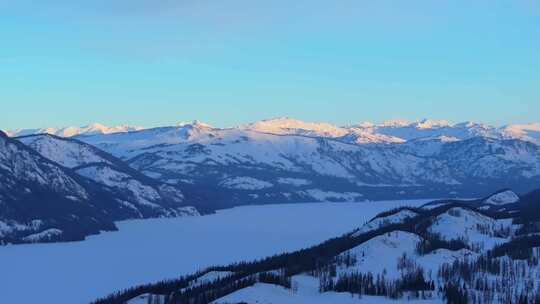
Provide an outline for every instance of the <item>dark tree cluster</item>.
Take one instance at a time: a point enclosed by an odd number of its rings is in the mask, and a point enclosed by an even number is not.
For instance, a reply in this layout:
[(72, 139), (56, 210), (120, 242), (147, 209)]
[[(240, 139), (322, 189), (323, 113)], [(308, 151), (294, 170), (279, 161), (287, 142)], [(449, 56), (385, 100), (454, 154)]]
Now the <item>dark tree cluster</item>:
[(144, 285), (139, 286), (131, 288), (115, 293), (104, 298), (98, 300), (93, 303), (95, 304), (119, 304), (124, 303), (136, 297), (140, 296), (144, 294), (165, 295), (170, 295), (172, 291), (179, 290), (188, 287), (191, 281), (192, 281), (204, 274), (205, 273), (198, 273), (193, 275), (180, 277), (174, 280), (168, 281), (163, 281), (156, 283)]
[(441, 238), (438, 234), (427, 233), (423, 235), (423, 239), (416, 245), (416, 253), (420, 255), (426, 255), (436, 250), (441, 249), (446, 249), (450, 250), (455, 251), (463, 249), (471, 249), (467, 244), (464, 239), (460, 238), (451, 240), (445, 240)]
[[(540, 303), (540, 287), (535, 270), (539, 266), (540, 254), (540, 248), (531, 248), (531, 252), (526, 259), (515, 259), (509, 255), (499, 255), (503, 252), (508, 253), (507, 246), (498, 246), (492, 251), (475, 259), (467, 259), (455, 261), (450, 264), (446, 263), (441, 266), (438, 272), (438, 277), (445, 285), (444, 293), (456, 303), (472, 303), (476, 304), (503, 303), (515, 304), (520, 303)], [(467, 295), (468, 302), (463, 302), (464, 294)]]
[(444, 286), (443, 293), (443, 297), (446, 301), (449, 304), (468, 304), (469, 302), (469, 298), (468, 294), (467, 289), (466, 287), (462, 288), (457, 284), (450, 282)]
[(435, 290), (435, 283), (432, 281), (426, 281), (423, 274), (423, 270), (419, 269), (411, 273), (404, 274), (399, 280), (390, 280), (386, 279), (384, 274), (373, 275), (371, 272), (364, 273), (356, 272), (340, 274), (335, 280), (330, 274), (320, 276), (320, 292), (326, 292), (330, 291), (339, 292), (347, 292), (356, 295), (384, 296), (395, 299), (402, 298), (405, 292), (409, 292), (417, 298), (431, 298), (431, 292)]
[(187, 288), (177, 292), (173, 293), (168, 303), (162, 303), (164, 304), (208, 304), (218, 299), (242, 289), (252, 286), (258, 282), (257, 276), (249, 276), (239, 279), (237, 279), (235, 275), (225, 278), (220, 278), (211, 282), (193, 287)]
[(287, 289), (291, 289), (292, 288), (292, 284), (291, 277), (288, 277), (284, 275), (284, 271), (282, 274), (277, 274), (270, 272), (266, 272), (258, 274), (258, 282), (263, 283), (276, 285), (281, 286)]
[(520, 259), (525, 260), (530, 259), (533, 255), (533, 248), (540, 247), (540, 235), (534, 235), (530, 236), (519, 237), (514, 239), (509, 242), (496, 246), (489, 252), (490, 256), (495, 257), (499, 257), (507, 255), (513, 259)]

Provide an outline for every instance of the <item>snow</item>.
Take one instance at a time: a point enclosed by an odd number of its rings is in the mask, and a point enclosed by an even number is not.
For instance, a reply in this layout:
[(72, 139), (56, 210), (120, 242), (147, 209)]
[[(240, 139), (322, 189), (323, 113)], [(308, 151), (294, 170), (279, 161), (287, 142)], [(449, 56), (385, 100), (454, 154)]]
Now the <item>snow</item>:
[(384, 217), (379, 217), (375, 218), (360, 228), (358, 232), (357, 232), (352, 236), (357, 236), (363, 233), (380, 228), (381, 227), (403, 222), (404, 220), (409, 218), (413, 218), (419, 214), (410, 210), (402, 210), (394, 214)]
[(220, 183), (221, 186), (229, 189), (246, 190), (260, 190), (270, 188), (274, 186), (273, 184), (265, 181), (260, 180), (250, 177), (232, 177), (234, 178), (229, 178)]
[(311, 136), (332, 137), (338, 137), (346, 135), (348, 132), (346, 129), (338, 127), (328, 123), (319, 123), (305, 122), (300, 120), (289, 118), (276, 118), (274, 119), (264, 120), (253, 123), (243, 127), (245, 129), (268, 133), (285, 135), (283, 134), (290, 134)]
[[(197, 181), (205, 171), (223, 178), (239, 175), (260, 179), (261, 173), (270, 173), (271, 182), (279, 178), (278, 172), (283, 172), (283, 177), (306, 176), (329, 176), (346, 180), (351, 183), (397, 186), (420, 186), (433, 183), (457, 185), (470, 178), (500, 178), (509, 172), (514, 171), (527, 178), (540, 175), (540, 157), (536, 150), (521, 142), (512, 144), (483, 138), (472, 141), (462, 141), (477, 136), (501, 136), (491, 134), (492, 129), (479, 125), (445, 126), (419, 129), (413, 125), (405, 127), (360, 126), (346, 127), (347, 134), (340, 137), (338, 133), (324, 137), (290, 131), (280, 134), (256, 131), (245, 127), (226, 129), (211, 128), (205, 125), (195, 123), (180, 126), (149, 129), (135, 132), (80, 137), (81, 139), (125, 160), (131, 160), (130, 165), (150, 176), (166, 180), (188, 176)], [(395, 136), (392, 140), (382, 141), (380, 136)], [(292, 126), (290, 121), (283, 126)], [(369, 141), (368, 136), (375, 136)], [(403, 144), (395, 144), (408, 140)], [(381, 142), (386, 144), (372, 144)]]
[[(155, 303), (153, 302), (156, 296), (157, 295), (155, 295), (144, 294), (140, 296), (135, 298), (128, 301), (127, 304), (142, 304)], [(161, 301), (161, 297), (157, 296), (160, 299)], [(150, 301), (152, 302), (149, 302)]]
[(79, 135), (107, 134), (128, 132), (142, 130), (144, 127), (136, 126), (122, 125), (110, 127), (102, 124), (94, 123), (89, 125), (81, 127), (68, 127), (56, 128), (52, 127), (37, 129), (26, 129), (8, 130), (6, 133), (11, 137), (31, 135), (38, 134), (49, 134), (56, 135), (62, 137), (71, 137)]
[(424, 206), (420, 207), (425, 210), (429, 210), (437, 208), (445, 205), (450, 204), (450, 202), (443, 202), (439, 203), (433, 204), (428, 204)]
[(310, 185), (311, 183), (311, 181), (305, 179), (293, 178), (279, 178), (278, 181), (278, 183), (283, 184), (295, 186), (297, 187), (302, 186)]
[(177, 203), (179, 203), (183, 202), (185, 198), (183, 193), (181, 191), (174, 187), (166, 184), (164, 184), (158, 187), (161, 194), (166, 196), (167, 198), (171, 199)]
[[(371, 272), (375, 274), (381, 274), (386, 271), (388, 279), (396, 279), (400, 277), (400, 273), (397, 268), (398, 259), (405, 253), (408, 256), (414, 256), (417, 243), (422, 239), (417, 235), (412, 233), (401, 231), (395, 231), (390, 233), (378, 236), (348, 251), (353, 255), (357, 256), (357, 265), (353, 268), (364, 273)], [(353, 270), (349, 268), (347, 271)]]
[(152, 187), (144, 185), (138, 181), (123, 173), (115, 170), (110, 167), (85, 167), (76, 171), (81, 175), (108, 186), (122, 189), (131, 193), (139, 204), (146, 205), (152, 207), (158, 207), (160, 206), (152, 202), (160, 199), (161, 198), (158, 192)]
[(61, 235), (63, 233), (62, 230), (56, 229), (52, 228), (54, 229), (48, 229), (39, 233), (34, 234), (24, 237), (23, 240), (29, 242), (37, 242), (50, 239), (57, 236)]
[(21, 224), (14, 221), (9, 221), (7, 222), (0, 220), (0, 237), (10, 233), (13, 231), (18, 230), (25, 230), (33, 228), (34, 227), (29, 227), (26, 225)]
[(11, 178), (11, 182), (5, 182), (3, 185), (4, 189), (8, 190), (15, 185), (13, 182), (18, 183), (22, 181), (44, 185), (59, 193), (69, 193), (80, 198), (87, 199), (89, 195), (84, 188), (68, 175), (57, 165), (49, 162), (45, 162), (41, 156), (37, 157), (30, 149), (22, 148), (12, 140), (6, 140), (0, 136), (0, 164), (6, 164), (1, 166), (7, 173), (6, 177)]
[(515, 138), (532, 142), (540, 146), (540, 122), (535, 123), (525, 124), (520, 124), (508, 125), (504, 129), (509, 138)]
[(485, 200), (486, 205), (487, 204), (496, 205), (502, 205), (515, 203), (519, 201), (520, 200), (519, 196), (512, 191), (511, 190), (507, 190), (496, 194), (492, 196)]
[[(328, 203), (254, 206), (229, 209), (210, 216), (163, 219), (135, 220), (118, 223), (120, 231), (103, 233), (89, 238), (83, 242), (8, 246), (0, 247), (0, 268), (3, 274), (0, 278), (2, 289), (2, 301), (9, 303), (86, 303), (120, 289), (192, 273), (204, 267), (260, 258), (275, 254), (311, 246), (353, 230), (382, 211), (404, 205), (420, 206), (429, 200), (329, 204)], [(32, 286), (32, 292), (27, 292), (27, 286)], [(302, 225), (298, 225), (298, 218), (302, 218)]]
[[(362, 296), (362, 299), (357, 296), (352, 296), (348, 293), (327, 292), (322, 294), (318, 292), (319, 283), (318, 279), (303, 275), (293, 276), (292, 281), (298, 288), (297, 293), (279, 286), (269, 284), (259, 283), (251, 287), (246, 288), (224, 297), (213, 302), (213, 304), (232, 304), (237, 303), (260, 304), (330, 304), (341, 303), (339, 304), (376, 303), (386, 304), (395, 303), (403, 303), (403, 300), (393, 300), (382, 297), (366, 296)], [(413, 304), (425, 304), (444, 303), (439, 299), (431, 299), (429, 300), (411, 300), (406, 302)]]
[[(38, 135), (18, 138), (18, 140), (37, 151), (44, 156), (66, 167), (74, 168), (78, 174), (93, 180), (98, 183), (132, 193), (131, 194), (136, 203), (152, 207), (160, 207), (154, 203), (161, 199), (161, 193), (177, 203), (181, 203), (184, 199), (183, 193), (173, 187), (164, 184), (159, 186), (159, 190), (144, 184), (129, 173), (123, 172), (115, 167), (118, 164), (113, 164), (96, 149), (84, 143), (71, 139), (66, 139), (48, 135)], [(77, 197), (69, 195), (65, 197), (74, 201), (81, 201)], [(121, 202), (125, 205), (135, 209), (131, 203), (127, 202)]]
[(179, 127), (191, 127), (207, 129), (212, 129), (214, 128), (212, 125), (202, 122), (198, 120), (194, 120), (190, 122), (181, 121), (183, 122), (178, 122), (176, 125)]
[(224, 271), (212, 271), (210, 272), (205, 274), (195, 280), (190, 282), (189, 286), (190, 288), (209, 283), (215, 280), (225, 278), (234, 274), (234, 272)]
[(503, 220), (498, 221), (473, 211), (459, 207), (455, 207), (436, 217), (433, 223), (427, 230), (431, 233), (438, 234), (444, 239), (449, 240), (453, 240), (463, 236), (469, 244), (479, 245), (486, 250), (493, 248), (496, 244), (503, 243), (508, 240), (506, 239), (493, 236), (493, 230), (502, 226), (507, 226), (512, 224), (507, 221)]
[(504, 131), (498, 128), (477, 123), (464, 123), (452, 124), (444, 120), (425, 119), (412, 122), (402, 120), (390, 121), (379, 124), (369, 124), (363, 123), (355, 127), (374, 133), (373, 134), (385, 135), (400, 139), (404, 142), (417, 139), (442, 136), (462, 140), (468, 139), (477, 136), (485, 136), (495, 138), (502, 138)]
[(475, 257), (479, 255), (467, 249), (462, 249), (457, 251), (453, 251), (446, 249), (438, 249), (428, 254), (420, 256), (417, 255), (413, 256), (415, 263), (421, 266), (428, 273), (430, 270), (434, 277), (442, 263), (452, 263), (457, 260), (462, 260), (466, 258)]
[(92, 148), (74, 141), (60, 139), (45, 135), (40, 135), (36, 136), (18, 138), (19, 141), (39, 152), (43, 156), (65, 167), (72, 168), (90, 163), (110, 163), (109, 161), (99, 156)]
[[(338, 126), (324, 122), (307, 122), (292, 118), (284, 117), (258, 121), (234, 129), (246, 130), (283, 135), (297, 135), (332, 138), (341, 138), (358, 144), (375, 143), (401, 143), (410, 140), (433, 136), (443, 136), (454, 137), (461, 140), (477, 136), (485, 136), (495, 138), (508, 138), (519, 139), (540, 144), (540, 122), (525, 124), (513, 124), (499, 128), (475, 122), (465, 122), (453, 124), (445, 120), (427, 119), (417, 120), (412, 122), (398, 119), (386, 121), (382, 123), (365, 122), (351, 126)], [(135, 132), (146, 129), (139, 126), (122, 125), (110, 127), (97, 123), (82, 127), (74, 127), (8, 130), (4, 130), (7, 135), (11, 137), (46, 133), (64, 137), (96, 135)], [(210, 125), (195, 120), (191, 122), (180, 122), (176, 126), (180, 128), (188, 127), (198, 129), (216, 129)]]
[(418, 121), (415, 125), (420, 129), (430, 129), (438, 127), (445, 127), (450, 126), (450, 123), (446, 120), (439, 120), (427, 119), (423, 119), (425, 120)]
[(190, 206), (185, 206), (187, 207), (179, 207), (174, 209), (176, 214), (175, 216), (181, 217), (184, 216), (201, 216), (201, 215), (198, 210), (194, 207)]
[[(397, 118), (398, 119), (390, 119), (383, 122), (378, 126), (385, 127), (402, 127), (410, 125), (411, 123), (409, 120)], [(372, 123), (365, 122), (360, 125), (365, 126), (369, 126), (371, 127), (376, 126), (376, 125)]]
[(305, 191), (307, 194), (316, 200), (321, 202), (326, 201), (345, 201), (350, 202), (357, 201), (362, 199), (363, 195), (359, 193), (349, 192), (340, 193), (331, 191), (325, 191), (318, 189), (310, 189)]

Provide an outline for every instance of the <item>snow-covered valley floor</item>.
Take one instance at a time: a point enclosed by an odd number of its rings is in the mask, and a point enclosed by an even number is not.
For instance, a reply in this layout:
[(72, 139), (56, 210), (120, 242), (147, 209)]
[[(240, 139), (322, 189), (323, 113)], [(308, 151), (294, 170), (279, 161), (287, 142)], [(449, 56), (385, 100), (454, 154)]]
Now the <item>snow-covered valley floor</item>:
[(241, 207), (220, 211), (216, 214), (202, 217), (128, 221), (118, 223), (120, 231), (90, 237), (85, 242), (8, 246), (0, 247), (0, 292), (3, 303), (31, 303), (84, 304), (118, 290), (140, 284), (153, 282), (190, 273), (205, 267), (258, 258), (311, 246), (359, 227), (379, 213), (398, 206), (419, 206), (431, 200), (360, 203), (325, 203), (255, 206)]

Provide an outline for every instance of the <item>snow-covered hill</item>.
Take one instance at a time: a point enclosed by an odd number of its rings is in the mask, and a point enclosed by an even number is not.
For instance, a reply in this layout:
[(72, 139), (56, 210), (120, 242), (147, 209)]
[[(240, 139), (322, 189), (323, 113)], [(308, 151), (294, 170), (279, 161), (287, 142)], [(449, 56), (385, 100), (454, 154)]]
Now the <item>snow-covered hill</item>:
[(104, 191), (94, 183), (79, 176), (67, 169), (43, 157), (33, 150), (14, 140), (7, 137), (4, 133), (0, 132), (0, 197), (0, 244), (9, 243), (68, 240), (82, 239), (89, 234), (97, 233), (103, 230), (112, 230), (116, 228), (111, 219), (125, 212), (121, 206), (115, 206), (113, 199), (105, 195)]
[(510, 190), (504, 190), (489, 197), (484, 200), (485, 205), (486, 204), (497, 205), (504, 205), (511, 204), (519, 202), (520, 198), (517, 194)]
[(199, 215), (195, 208), (186, 206), (185, 198), (179, 188), (160, 182), (141, 174), (127, 165), (122, 161), (90, 145), (74, 139), (63, 138), (47, 134), (20, 137), (15, 138), (47, 158), (63, 166), (71, 169), (82, 176), (88, 178), (101, 185), (107, 190), (111, 192), (111, 196), (116, 197), (117, 203), (126, 206), (134, 211), (139, 218), (167, 216)]
[[(197, 215), (198, 211), (191, 207), (186, 207), (181, 192), (172, 186), (161, 183), (144, 176), (115, 158), (84, 143), (48, 135), (41, 135), (22, 138), (25, 144), (0, 132), (0, 208), (0, 244), (13, 243), (66, 241), (82, 239), (88, 235), (116, 229), (114, 221), (134, 218), (162, 216)], [(41, 156), (34, 148), (43, 153)]]

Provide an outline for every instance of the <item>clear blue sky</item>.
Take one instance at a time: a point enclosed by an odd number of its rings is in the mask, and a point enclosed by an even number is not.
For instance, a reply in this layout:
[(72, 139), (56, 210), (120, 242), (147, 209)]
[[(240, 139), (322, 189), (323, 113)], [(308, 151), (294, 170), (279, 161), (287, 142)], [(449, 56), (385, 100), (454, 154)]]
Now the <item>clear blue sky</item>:
[(149, 126), (168, 124), (183, 120), (199, 119), (219, 126), (228, 126), (276, 116), (290, 116), (307, 120), (322, 120), (342, 124), (367, 120), (378, 121), (393, 118), (413, 119), (427, 117), (457, 121), (474, 120), (498, 125), (511, 122), (540, 121), (540, 2), (536, 0), (444, 1), (281, 0), (265, 1), (243, 0), (212, 1), (206, 0), (52, 0), (48, 1), (0, 0), (0, 128), (81, 125), (96, 121), (108, 124), (128, 123)]

